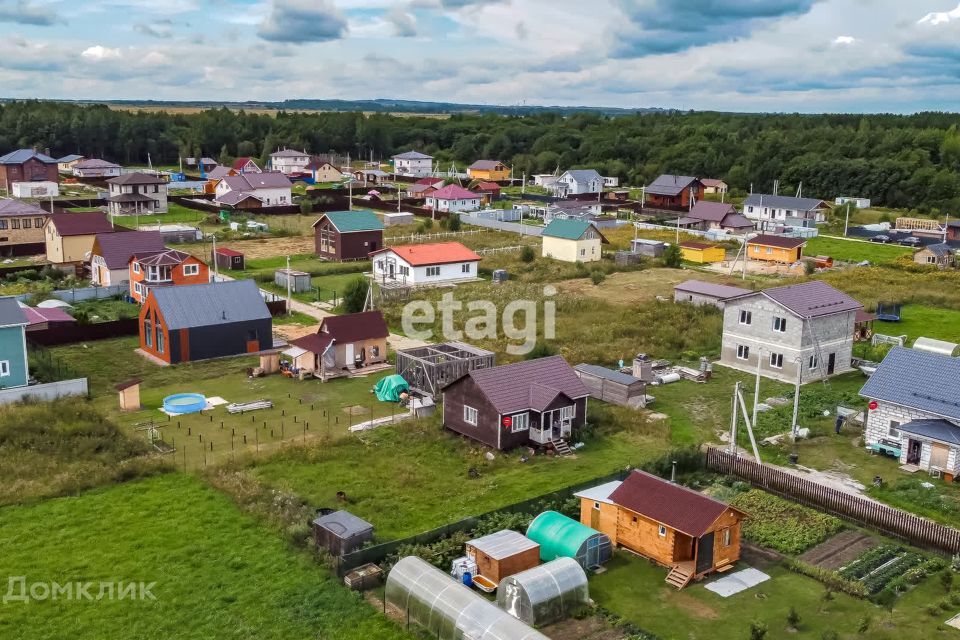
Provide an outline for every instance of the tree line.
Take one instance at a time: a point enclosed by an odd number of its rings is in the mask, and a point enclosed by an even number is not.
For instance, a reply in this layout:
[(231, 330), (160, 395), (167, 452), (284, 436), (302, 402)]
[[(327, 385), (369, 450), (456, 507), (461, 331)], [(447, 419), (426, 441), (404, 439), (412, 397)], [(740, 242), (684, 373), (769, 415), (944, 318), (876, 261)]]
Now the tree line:
[(443, 170), (455, 163), (460, 170), (478, 158), (498, 159), (513, 167), (515, 177), (571, 168), (594, 168), (629, 185), (647, 184), (662, 172), (724, 179), (735, 192), (770, 192), (775, 180), (780, 180), (780, 194), (793, 193), (801, 182), (804, 195), (828, 199), (838, 195), (868, 197), (881, 206), (915, 208), (923, 212), (952, 214), (960, 209), (960, 137), (957, 114), (928, 112), (911, 115), (799, 114), (744, 114), (709, 112), (652, 112), (612, 117), (590, 112), (567, 115), (551, 112), (520, 116), (489, 114), (454, 114), (445, 118), (347, 112), (281, 112), (270, 114), (214, 109), (192, 113), (114, 110), (106, 106), (37, 101), (17, 101), (0, 105), (0, 151), (32, 146), (58, 156), (74, 152), (126, 164), (146, 163), (148, 155), (154, 164), (176, 164), (180, 157), (206, 155), (222, 161), (245, 155), (265, 161), (270, 152), (282, 147), (347, 154), (357, 159), (388, 159), (392, 154), (413, 149), (434, 155)]

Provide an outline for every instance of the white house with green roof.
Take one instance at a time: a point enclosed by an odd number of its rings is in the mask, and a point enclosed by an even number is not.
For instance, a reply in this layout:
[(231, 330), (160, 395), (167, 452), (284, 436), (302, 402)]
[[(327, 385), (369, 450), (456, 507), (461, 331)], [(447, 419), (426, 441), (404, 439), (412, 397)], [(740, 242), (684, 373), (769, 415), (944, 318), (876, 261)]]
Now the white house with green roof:
[(589, 262), (601, 260), (602, 255), (602, 244), (608, 244), (607, 240), (600, 232), (593, 223), (587, 221), (570, 219), (553, 219), (544, 229), (542, 233), (542, 256), (569, 262)]
[(383, 248), (383, 236), (384, 224), (376, 214), (369, 210), (330, 212), (323, 214), (314, 224), (316, 254), (321, 258), (335, 261), (362, 260), (368, 259), (370, 253)]

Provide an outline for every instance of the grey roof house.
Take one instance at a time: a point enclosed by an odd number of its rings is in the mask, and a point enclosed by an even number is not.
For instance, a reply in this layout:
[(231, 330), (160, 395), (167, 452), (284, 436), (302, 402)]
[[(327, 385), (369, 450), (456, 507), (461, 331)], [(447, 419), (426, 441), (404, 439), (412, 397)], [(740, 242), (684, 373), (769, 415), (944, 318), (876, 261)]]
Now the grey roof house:
[(825, 212), (831, 208), (827, 202), (819, 199), (766, 194), (750, 194), (743, 203), (743, 214), (749, 219), (755, 223), (758, 229), (763, 230), (773, 229), (779, 226), (814, 227), (825, 220)]
[(960, 359), (946, 355), (894, 346), (859, 392), (870, 403), (865, 423), (865, 444), (868, 449), (897, 456), (902, 464), (910, 465), (951, 480), (960, 472), (960, 371)]
[(725, 302), (721, 357), (720, 364), (751, 373), (760, 372), (762, 376), (793, 383), (799, 378), (802, 384), (851, 370), (852, 348), (856, 315), (863, 307), (857, 300), (821, 281), (812, 281), (794, 285), (771, 288)]
[(690, 303), (697, 306), (708, 305), (723, 309), (728, 302), (753, 294), (753, 290), (727, 285), (718, 284), (695, 280), (688, 280), (674, 286), (674, 301)]
[(98, 233), (94, 240), (90, 258), (91, 280), (94, 284), (105, 286), (129, 282), (129, 260), (133, 255), (151, 252), (159, 252), (166, 249), (163, 236), (159, 231), (124, 231), (112, 233)]
[(945, 269), (954, 266), (955, 262), (955, 255), (952, 247), (945, 243), (937, 243), (926, 246), (915, 253), (913, 257), (915, 263), (923, 265), (935, 266), (941, 269)]
[(753, 230), (754, 226), (752, 221), (739, 213), (734, 206), (728, 203), (720, 203), (703, 200), (698, 200), (688, 212), (687, 217), (699, 221), (698, 226), (704, 230), (722, 230), (737, 233), (741, 233)]
[(590, 193), (599, 193), (603, 191), (604, 179), (595, 169), (572, 169), (564, 172), (551, 187), (558, 196), (563, 197), (579, 194)]

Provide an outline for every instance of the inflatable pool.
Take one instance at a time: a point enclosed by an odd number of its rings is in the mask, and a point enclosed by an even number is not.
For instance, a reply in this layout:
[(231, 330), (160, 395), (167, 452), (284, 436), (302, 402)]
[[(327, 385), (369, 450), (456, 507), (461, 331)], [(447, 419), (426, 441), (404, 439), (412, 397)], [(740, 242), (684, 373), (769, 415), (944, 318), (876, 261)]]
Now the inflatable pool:
[(167, 396), (163, 401), (163, 407), (166, 412), (172, 414), (186, 414), (199, 412), (205, 408), (206, 404), (206, 398), (202, 394), (192, 393), (183, 393)]

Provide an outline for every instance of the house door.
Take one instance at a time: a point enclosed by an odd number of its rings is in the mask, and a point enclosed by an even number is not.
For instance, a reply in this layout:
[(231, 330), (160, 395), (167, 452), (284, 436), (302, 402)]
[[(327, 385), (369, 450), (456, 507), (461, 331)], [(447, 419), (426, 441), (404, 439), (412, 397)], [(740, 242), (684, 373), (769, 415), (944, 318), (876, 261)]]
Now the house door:
[(931, 444), (930, 462), (929, 466), (932, 468), (936, 467), (941, 470), (945, 470), (947, 467), (947, 461), (949, 449), (947, 445), (936, 443)]
[(595, 505), (591, 511), (590, 523), (590, 527), (596, 530), (599, 530), (600, 520), (600, 514), (601, 514), (599, 506)]
[(714, 563), (714, 532), (710, 532), (699, 538), (696, 559), (696, 574), (703, 573), (711, 569)]
[(828, 357), (827, 375), (831, 375), (835, 372), (836, 358), (836, 353), (830, 353)]
[(251, 330), (247, 332), (246, 349), (247, 353), (254, 353), (260, 351), (260, 345), (257, 332), (256, 330)]
[(345, 346), (345, 364), (349, 367), (353, 366), (354, 362), (354, 343), (346, 343)]
[(391, 262), (388, 261), (387, 265), (388, 271), (388, 275), (391, 279), (395, 278), (395, 263)]
[(587, 545), (586, 568), (593, 569), (601, 566), (600, 549), (600, 536), (594, 536), (587, 540)]
[(906, 459), (907, 464), (919, 464), (921, 458), (922, 444), (919, 440), (908, 439), (907, 461)]

